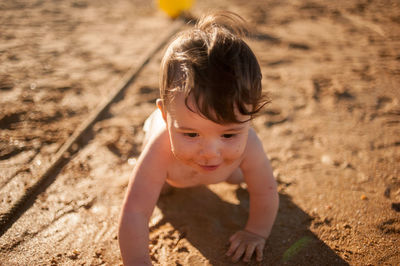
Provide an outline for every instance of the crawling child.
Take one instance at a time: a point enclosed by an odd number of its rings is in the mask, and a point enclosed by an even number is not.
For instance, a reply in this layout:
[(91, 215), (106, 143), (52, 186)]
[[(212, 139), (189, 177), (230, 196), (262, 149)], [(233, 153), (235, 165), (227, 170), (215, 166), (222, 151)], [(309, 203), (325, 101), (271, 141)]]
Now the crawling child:
[(251, 120), (268, 101), (262, 92), (261, 81), (261, 71), (255, 55), (241, 37), (245, 31), (243, 18), (231, 12), (218, 12), (202, 17), (194, 28), (180, 33), (172, 42), (166, 51), (161, 64), (160, 90), (161, 98), (157, 100), (157, 110), (150, 116), (145, 125), (146, 134), (142, 152), (137, 162), (127, 189), (120, 220), (119, 242), (124, 265), (151, 265), (148, 248), (149, 240), (149, 220), (161, 192), (167, 186), (182, 188), (223, 182), (236, 183), (246, 182), (250, 199), (248, 220), (244, 228), (230, 237), (230, 246), (226, 253), (235, 262), (241, 259), (248, 262), (254, 253), (258, 261), (262, 260), (264, 246), (273, 225), (278, 207), (278, 194), (270, 163), (265, 153), (261, 142), (251, 125)]

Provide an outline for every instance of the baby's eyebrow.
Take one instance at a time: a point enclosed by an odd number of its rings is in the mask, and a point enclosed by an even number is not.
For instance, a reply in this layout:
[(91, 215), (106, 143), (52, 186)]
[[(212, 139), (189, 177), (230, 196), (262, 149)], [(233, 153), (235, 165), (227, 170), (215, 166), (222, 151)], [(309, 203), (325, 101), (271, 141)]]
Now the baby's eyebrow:
[(244, 129), (244, 126), (237, 126), (239, 127), (235, 127), (229, 128), (223, 131), (226, 132), (238, 132)]
[[(244, 126), (238, 126), (236, 127), (228, 128), (222, 131), (225, 133), (228, 132), (239, 132), (243, 130), (244, 128)], [(183, 131), (195, 131), (197, 130), (189, 127), (188, 127), (176, 125), (176, 128)]]
[(195, 129), (187, 127), (182, 127), (178, 125), (174, 126), (180, 130), (189, 131), (195, 131)]

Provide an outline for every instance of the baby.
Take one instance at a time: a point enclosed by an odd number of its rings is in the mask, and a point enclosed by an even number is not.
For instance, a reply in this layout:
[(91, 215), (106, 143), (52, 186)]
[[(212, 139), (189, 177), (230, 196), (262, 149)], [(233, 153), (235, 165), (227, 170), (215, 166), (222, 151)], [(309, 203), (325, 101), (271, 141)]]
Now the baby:
[(226, 254), (235, 262), (241, 259), (248, 262), (254, 253), (258, 261), (262, 261), (264, 245), (271, 231), (278, 209), (278, 194), (270, 163), (265, 153), (261, 142), (251, 125), (251, 120), (268, 101), (262, 92), (261, 81), (261, 72), (257, 59), (249, 47), (241, 38), (245, 32), (244, 21), (240, 16), (230, 12), (219, 12), (202, 17), (194, 28), (180, 33), (168, 47), (161, 64), (160, 90), (161, 98), (157, 100), (157, 109), (148, 119), (145, 124), (146, 134), (142, 152), (138, 160), (129, 183), (121, 214), (119, 232), (119, 242), (124, 265), (151, 265), (148, 248), (149, 240), (149, 220), (161, 192), (167, 186), (182, 188), (223, 182), (236, 183), (246, 182), (250, 199), (249, 216), (245, 228), (230, 236), (230, 246)]

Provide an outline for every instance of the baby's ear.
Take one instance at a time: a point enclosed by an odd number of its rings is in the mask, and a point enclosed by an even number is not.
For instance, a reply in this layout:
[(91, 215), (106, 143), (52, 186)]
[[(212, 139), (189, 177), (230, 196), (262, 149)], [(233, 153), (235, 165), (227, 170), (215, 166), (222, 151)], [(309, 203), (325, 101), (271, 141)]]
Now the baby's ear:
[(161, 99), (157, 99), (156, 102), (157, 108), (161, 111), (162, 115), (164, 121), (166, 122), (166, 111), (164, 103), (165, 102)]

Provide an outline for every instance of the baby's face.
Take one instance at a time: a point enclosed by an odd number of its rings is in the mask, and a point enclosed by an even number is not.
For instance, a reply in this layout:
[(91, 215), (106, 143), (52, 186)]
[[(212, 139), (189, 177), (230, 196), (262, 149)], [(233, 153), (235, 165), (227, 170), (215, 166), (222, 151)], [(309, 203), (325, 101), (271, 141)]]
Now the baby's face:
[[(167, 125), (173, 154), (178, 160), (200, 172), (210, 172), (215, 171), (236, 162), (242, 158), (247, 142), (250, 126), (250, 122), (234, 124), (223, 125), (215, 123), (188, 109), (185, 103), (183, 95), (178, 94), (165, 110), (163, 110)], [(250, 118), (237, 113), (239, 119), (243, 121)], [(196, 110), (190, 99), (189, 104), (192, 110)]]

